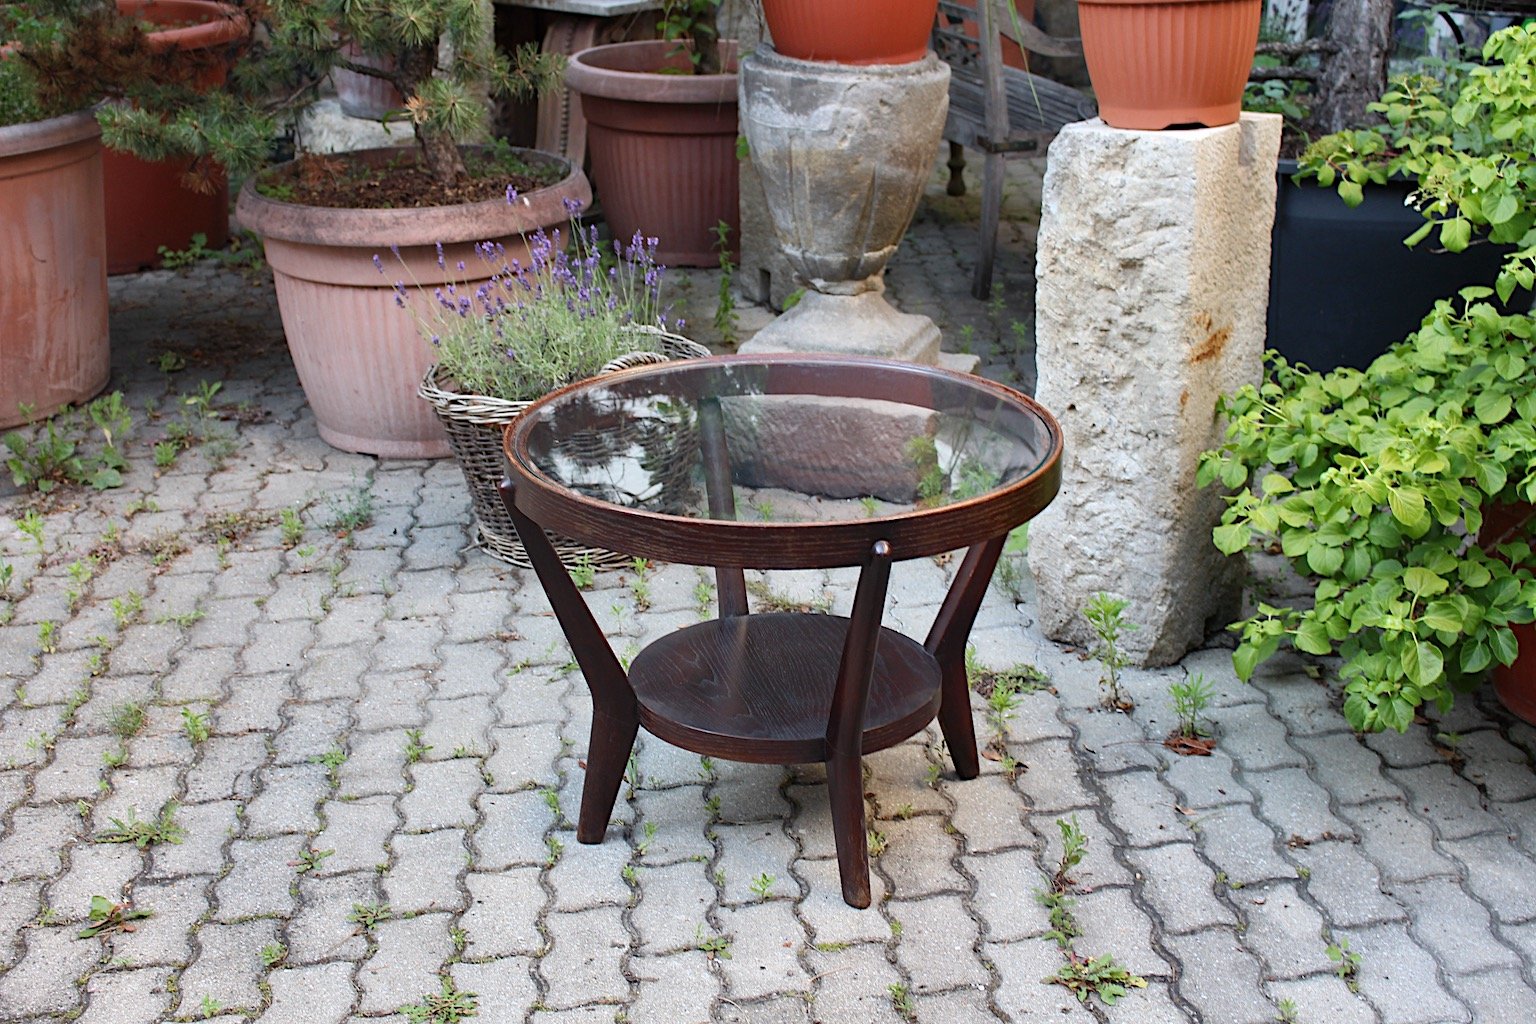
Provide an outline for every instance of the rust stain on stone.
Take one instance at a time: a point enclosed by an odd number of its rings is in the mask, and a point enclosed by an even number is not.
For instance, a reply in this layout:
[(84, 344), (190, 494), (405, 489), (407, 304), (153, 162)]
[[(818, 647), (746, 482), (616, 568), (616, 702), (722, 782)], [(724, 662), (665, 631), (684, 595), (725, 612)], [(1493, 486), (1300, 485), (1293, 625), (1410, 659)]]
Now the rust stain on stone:
[(1196, 365), (1214, 358), (1220, 355), (1231, 336), (1231, 326), (1216, 328), (1209, 312), (1201, 312), (1195, 319), (1196, 329), (1207, 333), (1207, 338), (1194, 352), (1190, 359), (1191, 364)]

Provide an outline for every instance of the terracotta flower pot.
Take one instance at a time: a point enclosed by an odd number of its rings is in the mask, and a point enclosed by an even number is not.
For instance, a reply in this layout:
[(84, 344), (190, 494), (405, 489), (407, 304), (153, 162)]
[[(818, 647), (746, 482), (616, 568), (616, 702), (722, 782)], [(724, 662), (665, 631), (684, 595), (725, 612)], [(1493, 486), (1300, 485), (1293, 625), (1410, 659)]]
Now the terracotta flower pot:
[[(434, 458), (449, 455), (448, 441), (431, 408), (416, 398), (417, 385), (434, 358), (430, 344), (421, 336), (417, 316), (427, 320), (438, 310), (430, 289), (450, 282), (473, 287), (488, 279), (491, 271), (475, 254), (474, 245), (487, 240), (504, 244), (508, 258), (527, 259), (523, 234), (567, 221), (566, 200), (588, 205), (592, 194), (583, 174), (555, 156), (524, 150), (529, 161), (556, 161), (569, 172), (555, 185), (528, 193), (511, 205), (500, 199), (454, 206), (365, 210), (310, 207), (263, 198), (248, 181), (238, 199), (239, 220), (262, 237), (274, 278), (285, 335), (322, 439), (340, 449), (397, 458)], [(347, 155), (379, 166), (400, 157), (398, 149), (379, 149)], [(395, 282), (403, 281), (416, 316), (395, 304)], [(372, 260), (377, 254), (385, 264), (382, 275)], [(399, 262), (389, 249), (398, 246)]]
[[(384, 120), (392, 113), (398, 114), (404, 110), (404, 99), (394, 85), (384, 79), (351, 71), (339, 66), (332, 69), (331, 78), (342, 112), (349, 117), (378, 121)], [(354, 42), (347, 42), (341, 50), (348, 61), (354, 64), (381, 69), (392, 68), (393, 62), (385, 58), (373, 57), (365, 53)]]
[(920, 60), (927, 50), (937, 11), (936, 0), (762, 0), (763, 10), (777, 53), (798, 59), (862, 65), (911, 63)]
[(1079, 0), (1079, 19), (1085, 59), (1103, 122), (1117, 128), (1154, 130), (1183, 125), (1221, 126), (1239, 118), (1242, 94), (1254, 58), (1263, 0)]
[[(1506, 666), (1495, 661), (1490, 672), (1496, 694), (1506, 709), (1526, 722), (1536, 724), (1536, 624), (1517, 624), (1510, 626), (1518, 644), (1518, 654), (1513, 664)], [(1502, 537), (1514, 531), (1522, 522), (1531, 523), (1536, 516), (1536, 511), (1529, 503), (1518, 503), (1511, 505), (1500, 505), (1485, 509), (1485, 517), (1480, 537)], [(1536, 527), (1527, 525), (1526, 537), (1536, 536)]]
[(719, 221), (727, 222), (733, 242), (739, 237), (739, 190), (736, 52), (734, 43), (722, 42), (722, 56), (731, 71), (709, 76), (662, 72), (664, 68), (686, 71), (687, 58), (672, 41), (644, 41), (603, 45), (580, 51), (570, 59), (565, 83), (579, 95), (588, 125), (588, 150), (594, 183), (614, 237), (627, 240), (636, 232), (659, 239), (657, 261), (670, 266), (715, 266), (718, 261), (714, 230)]
[(100, 131), (92, 113), (81, 112), (47, 120), (0, 128), (0, 429), (50, 415), (64, 406), (91, 398), (107, 384), (110, 366)]
[[(219, 248), (228, 241), (229, 186), (221, 177), (211, 194), (188, 189), (181, 180), (193, 161), (188, 157), (146, 162), (130, 154), (108, 150), (104, 154), (106, 192), (108, 273), (115, 274), (132, 272), (159, 264), (158, 248), (185, 249), (195, 234), (205, 234), (207, 247)], [(151, 46), (159, 50), (203, 50), (229, 46), (249, 37), (250, 27), (245, 15), (232, 5), (204, 0), (116, 0), (119, 13), (165, 27), (148, 33)], [(226, 68), (215, 65), (206, 70), (198, 84), (201, 89), (217, 89), (225, 82)]]

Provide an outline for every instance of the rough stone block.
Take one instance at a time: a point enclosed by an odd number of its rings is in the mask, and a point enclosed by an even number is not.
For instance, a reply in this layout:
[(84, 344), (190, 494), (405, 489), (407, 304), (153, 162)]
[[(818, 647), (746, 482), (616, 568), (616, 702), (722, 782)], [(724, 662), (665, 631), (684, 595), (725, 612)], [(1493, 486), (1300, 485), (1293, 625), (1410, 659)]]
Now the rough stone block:
[(1037, 398), (1061, 420), (1065, 438), (1060, 495), (1034, 524), (1030, 560), (1040, 597), (1040, 624), (1051, 637), (1085, 645), (1093, 637), (1081, 612), (1091, 595), (1104, 590), (1130, 600), (1126, 618), (1142, 627), (1126, 636), (1127, 652), (1141, 664), (1171, 664), (1204, 638), (1208, 621), (1234, 613), (1241, 564), (1216, 552), (1209, 535), (1224, 508), (1220, 493), (1194, 486), (1198, 455), (1221, 440), (1212, 412), (1217, 397), (1258, 379), (1264, 347), (1271, 223), (1280, 122), (1275, 116), (1247, 114), (1235, 126), (1179, 132), (1131, 132), (1090, 121), (1067, 126), (1052, 143), (1044, 186), (1037, 261)]

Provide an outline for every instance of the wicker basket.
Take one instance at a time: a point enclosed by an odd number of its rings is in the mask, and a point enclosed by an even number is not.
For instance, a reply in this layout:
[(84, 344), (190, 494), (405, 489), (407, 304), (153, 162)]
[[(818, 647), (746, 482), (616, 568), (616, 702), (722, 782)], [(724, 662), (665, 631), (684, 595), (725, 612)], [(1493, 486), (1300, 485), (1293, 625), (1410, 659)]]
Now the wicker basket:
[[(432, 405), (447, 434), (469, 489), (478, 527), (478, 542), (489, 555), (519, 567), (530, 568), (530, 563), (501, 500), (498, 486), (504, 474), (503, 437), (505, 427), (533, 402), (461, 394), (447, 389), (448, 380), (436, 364), (428, 368), (417, 393)], [(606, 364), (600, 372), (605, 373), (672, 360), (709, 356), (709, 349), (685, 338), (653, 328), (633, 328), (646, 350), (623, 355)], [(589, 564), (596, 569), (618, 568), (629, 564), (630, 556), (583, 546), (550, 533), (550, 538), (565, 565)], [(693, 445), (679, 444), (675, 472), (691, 472), (692, 459), (683, 452)]]

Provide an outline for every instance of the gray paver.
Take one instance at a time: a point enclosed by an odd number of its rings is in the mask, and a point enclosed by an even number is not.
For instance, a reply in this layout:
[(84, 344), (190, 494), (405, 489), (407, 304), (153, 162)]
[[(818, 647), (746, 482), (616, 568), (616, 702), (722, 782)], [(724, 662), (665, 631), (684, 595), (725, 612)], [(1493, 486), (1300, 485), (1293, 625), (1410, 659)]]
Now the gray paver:
[(628, 996), (628, 984), (619, 967), (619, 957), (628, 944), (628, 936), (622, 924), (622, 914), (620, 908), (600, 908), (580, 912), (550, 914), (546, 920), (552, 946), (540, 962), (539, 970), (547, 986), (547, 1002), (553, 1007), (570, 1007), (595, 1000), (620, 1001)]
[[(906, 985), (921, 1021), (1050, 1020), (1128, 1024), (1269, 1022), (1283, 998), (1308, 1022), (1489, 1021), (1536, 1015), (1536, 734), (1478, 691), (1405, 733), (1357, 739), (1342, 718), (1334, 665), (1313, 681), (1299, 658), (1281, 654), (1243, 685), (1221, 640), (1166, 670), (1126, 672), (1139, 706), (1129, 717), (1099, 710), (1098, 663), (1041, 636), (1027, 573), (1017, 599), (991, 588), (971, 639), (987, 665), (1038, 664), (1055, 687), (1026, 695), (1006, 729), (1017, 778), (987, 759), (981, 779), (960, 782), (935, 727), (868, 759), (869, 824), (886, 838), (867, 912), (842, 904), (822, 767), (717, 764), (707, 779), (697, 755), (641, 735), (635, 792), (625, 790), (602, 845), (581, 847), (538, 790), (552, 786), (565, 820), (577, 814), (592, 703), (538, 581), (471, 548), (471, 511), (455, 463), (342, 454), (320, 441), (287, 353), (271, 287), (211, 263), (112, 279), (115, 380), (136, 410), (152, 397), (170, 410), (200, 376), (268, 417), (227, 419), (237, 450), (222, 466), (196, 447), (159, 474), (150, 463), (154, 423), (130, 441), (124, 488), (44, 504), (49, 556), (39, 561), (13, 523), (27, 500), (0, 495), (0, 558), (15, 567), (0, 647), (0, 1018), (37, 1024), (80, 1011), (86, 1024), (123, 1024), (200, 1016), (203, 993), (227, 1007), (217, 1022), (406, 1024), (400, 1008), (435, 990), (445, 965), (461, 989), (477, 992), (480, 1019), (560, 1024), (662, 1021), (768, 1024), (901, 1021), (889, 986)], [(978, 199), (946, 195), (942, 159), (886, 284), (897, 307), (935, 315), (951, 347), (965, 327), (990, 376), (1033, 381), (1032, 270), (1042, 160), (1011, 160), (998, 263), (999, 309), (966, 296)], [(1112, 1008), (1085, 1008), (1063, 987), (1041, 983), (1064, 962), (1034, 896), (1061, 852), (1055, 819), (1076, 816), (1090, 839), (1088, 858), (1074, 870), (1081, 953), (1111, 952), (1151, 979)], [(650, 610), (638, 610), (622, 572), (599, 573), (591, 603), (625, 648), (699, 620), (694, 567), (656, 566)], [(1215, 685), (1213, 757), (1178, 757), (1160, 747), (1171, 714), (1166, 685), (1199, 671)], [(954, 558), (903, 563), (892, 577), (887, 623), (922, 636), (956, 567)], [(132, 547), (184, 536), (198, 541), (158, 563), (138, 549), (104, 561), (77, 608), (65, 597), (67, 563), (98, 543), (112, 522)], [(187, 834), (180, 846), (90, 843), (114, 816), (151, 816), (172, 800)], [(156, 915), (103, 943), (74, 938), (93, 895), (129, 896)], [(771, 573), (773, 586), (850, 604), (856, 569)], [(374, 497), (374, 522), (344, 541), (322, 528), (330, 502), (366, 486)], [(220, 552), (201, 538), (210, 515), (247, 510), (271, 520)], [(675, 294), (707, 338), (718, 270), (695, 270)], [(1325, 958), (1324, 928), (1362, 952), (1361, 995), (1351, 993)], [(149, 719), (117, 765), (111, 717), (126, 702), (144, 703)], [(310, 500), (303, 554), (284, 548), (276, 512)], [(183, 730), (181, 707), (211, 714), (213, 736), (194, 747)], [(144, 613), (119, 630), (110, 601), (143, 594)], [(367, 934), (352, 907), (388, 903), (392, 915)], [(38, 622), (60, 620), (60, 650), (38, 655)], [(189, 373), (166, 375), (153, 362), (169, 346), (189, 359)], [(728, 934), (735, 957), (710, 959), (699, 942)], [(1460, 735), (1454, 764), (1433, 741), (1440, 730)], [(407, 765), (408, 729), (433, 749)], [(347, 757), (333, 774), (312, 759), (338, 749)], [(83, 688), (103, 636), (105, 671)], [(269, 941), (288, 947), (270, 968), (259, 954)], [(768, 318), (741, 306), (744, 336)], [(335, 852), (301, 872), (305, 848)], [(68, 723), (59, 716), (78, 691), (87, 698)], [(973, 695), (970, 710), (987, 736), (984, 701)], [(750, 889), (757, 877), (773, 876), (766, 902)], [(1288, 580), (1281, 595), (1304, 598), (1306, 581)], [(189, 625), (154, 618), (197, 611)], [(31, 927), (46, 910), (63, 925)]]
[(339, 1024), (348, 1014), (355, 1000), (351, 977), (351, 965), (343, 963), (329, 963), (306, 967), (287, 968), (274, 972), (270, 977), (272, 1001), (266, 1012), (256, 1019), (263, 1024)]

